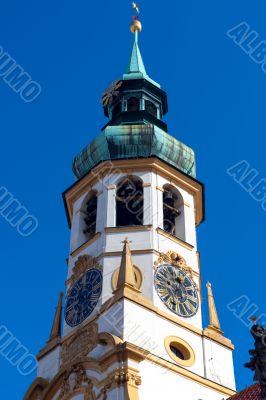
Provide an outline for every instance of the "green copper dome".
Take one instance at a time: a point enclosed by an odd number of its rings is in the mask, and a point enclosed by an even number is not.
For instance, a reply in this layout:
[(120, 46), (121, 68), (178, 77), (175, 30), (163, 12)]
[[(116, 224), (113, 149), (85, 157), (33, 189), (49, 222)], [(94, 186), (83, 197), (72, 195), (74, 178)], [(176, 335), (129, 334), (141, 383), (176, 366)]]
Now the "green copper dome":
[(135, 31), (135, 38), (129, 64), (121, 80), (114, 82), (105, 92), (103, 96), (103, 104), (104, 114), (109, 120), (98, 136), (73, 160), (73, 171), (78, 179), (82, 178), (97, 165), (103, 161), (114, 160), (139, 159), (141, 164), (141, 158), (156, 157), (194, 178), (196, 174), (194, 151), (167, 133), (167, 126), (163, 120), (163, 116), (168, 112), (167, 94), (161, 88), (159, 84), (151, 79), (147, 73), (144, 64), (138, 44), (138, 32), (141, 26), (139, 22), (133, 22), (137, 27)]
[(111, 160), (145, 158), (155, 156), (192, 177), (196, 176), (195, 156), (193, 150), (177, 140), (158, 127), (153, 125), (144, 125), (132, 125), (108, 126), (74, 159), (73, 166), (73, 170), (77, 178), (81, 178), (87, 174), (90, 170), (98, 164), (103, 161)]

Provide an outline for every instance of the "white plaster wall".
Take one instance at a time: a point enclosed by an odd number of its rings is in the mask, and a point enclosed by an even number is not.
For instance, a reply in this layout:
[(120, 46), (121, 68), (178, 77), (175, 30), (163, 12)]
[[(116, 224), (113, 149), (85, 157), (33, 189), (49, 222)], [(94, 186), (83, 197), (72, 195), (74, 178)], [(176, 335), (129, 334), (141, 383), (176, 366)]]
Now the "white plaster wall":
[(191, 249), (193, 250), (187, 248), (180, 244), (157, 233), (156, 232), (157, 237), (157, 241), (154, 243), (157, 243), (157, 247), (156, 250), (160, 251), (158, 252), (166, 253), (169, 251), (174, 251), (182, 256), (186, 261), (188, 266), (193, 268), (194, 271), (199, 272), (198, 258), (197, 253), (195, 248)]
[(202, 337), (177, 325), (173, 322), (167, 320), (129, 301), (125, 301), (124, 309), (125, 319), (123, 340), (130, 342), (149, 351), (153, 354), (172, 363), (176, 364), (168, 354), (164, 345), (165, 338), (169, 336), (175, 336), (184, 340), (191, 346), (194, 351), (196, 360), (193, 366), (185, 368), (203, 376), (204, 376), (204, 358), (203, 354)]
[[(97, 231), (102, 234), (99, 238), (78, 255), (69, 258), (69, 268), (68, 277), (72, 276), (72, 269), (79, 256), (86, 254), (96, 257), (101, 254), (108, 252), (121, 252), (123, 247), (122, 241), (127, 237), (132, 241), (131, 250), (143, 250), (145, 254), (133, 254), (133, 263), (141, 269), (144, 277), (143, 286), (141, 290), (143, 296), (153, 301), (154, 305), (165, 312), (175, 316), (163, 303), (154, 289), (154, 263), (157, 259), (156, 254), (151, 253), (150, 250), (166, 253), (170, 250), (180, 254), (194, 271), (199, 272), (197, 252), (194, 204), (193, 196), (185, 190), (176, 186), (184, 200), (184, 214), (186, 226), (186, 241), (194, 247), (189, 248), (157, 233), (156, 229), (162, 226), (163, 213), (162, 208), (162, 191), (157, 188), (173, 183), (156, 173), (144, 171), (133, 175), (140, 177), (147, 186), (144, 189), (144, 224), (152, 224), (152, 230), (128, 232), (126, 226), (124, 232), (106, 233), (104, 227), (114, 227), (116, 219), (115, 214), (116, 210), (115, 197), (116, 193), (115, 185), (127, 175), (116, 173), (106, 177), (92, 189), (99, 192), (98, 202)], [(146, 346), (154, 346), (158, 356), (164, 354), (166, 359), (171, 360), (164, 350), (164, 337), (169, 336), (179, 336), (188, 341), (197, 352), (195, 365), (190, 369), (204, 376), (204, 354), (206, 360), (211, 356), (213, 349), (208, 342), (203, 355), (202, 339), (198, 336), (171, 323), (151, 312), (130, 302), (126, 301), (121, 307), (121, 303), (111, 308), (109, 315), (101, 316), (99, 322), (100, 331), (110, 332), (138, 345), (141, 338), (136, 335), (137, 330), (141, 329), (152, 342), (148, 340)], [(113, 296), (113, 289), (111, 283), (114, 271), (119, 267), (121, 259), (119, 255), (105, 256), (100, 260), (103, 270), (103, 295), (91, 317), (96, 314), (100, 306), (107, 300)], [(77, 215), (88, 193), (86, 193), (74, 204), (74, 215), (71, 235), (72, 251), (77, 244), (76, 240), (80, 222)], [(228, 378), (219, 367), (219, 363), (225, 352), (223, 347), (213, 344), (215, 355), (215, 369), (218, 373), (220, 379), (233, 387)], [(195, 317), (182, 320), (202, 329), (201, 308)], [(233, 369), (231, 357), (227, 352), (225, 358), (232, 377)], [(206, 370), (209, 378), (215, 380), (213, 369), (209, 366)], [(69, 333), (74, 329), (65, 325), (64, 335)], [(200, 286), (199, 279), (194, 276), (196, 283)], [(121, 316), (125, 318), (121, 326)], [(116, 328), (118, 319), (120, 326)], [(135, 327), (131, 327), (134, 322)], [(123, 327), (125, 323), (125, 331)]]
[(120, 337), (123, 341), (127, 341), (134, 344), (139, 347), (149, 351), (153, 354), (174, 364), (176, 364), (174, 360), (169, 356), (165, 348), (164, 342), (166, 337), (173, 336), (183, 339), (191, 346), (195, 354), (195, 363), (190, 367), (184, 368), (229, 388), (235, 389), (233, 363), (231, 350), (210, 340), (203, 339), (203, 337), (176, 324), (163, 318), (155, 313), (148, 310), (127, 300), (123, 300), (112, 307), (99, 318), (99, 330), (102, 332), (106, 331)]
[(37, 378), (38, 377), (40, 377), (48, 380), (49, 381), (57, 374), (59, 370), (60, 360), (60, 346), (59, 346), (50, 352), (43, 358), (38, 362)]
[(76, 262), (81, 255), (89, 255), (93, 257), (96, 257), (104, 251), (104, 238), (102, 235), (101, 237), (93, 242), (81, 252), (74, 256), (70, 256), (68, 262), (68, 278), (70, 278), (72, 274), (72, 270)]
[(207, 387), (179, 375), (154, 364), (148, 361), (143, 361), (140, 365), (140, 374), (142, 378), (142, 384), (139, 388), (139, 400), (145, 400), (150, 399), (157, 400), (161, 400), (166, 397), (183, 400), (221, 400), (228, 397), (223, 393)]
[(131, 250), (137, 250), (152, 249), (152, 231), (131, 232), (127, 231), (125, 226), (125, 231), (121, 232), (110, 233), (106, 234), (106, 245), (105, 252), (118, 251), (122, 251), (123, 247), (122, 243), (127, 236), (132, 242), (130, 245)]
[(235, 384), (233, 363), (232, 352), (221, 345), (206, 338), (203, 341), (205, 357), (206, 369), (206, 374), (207, 378), (230, 388), (235, 389)]
[(120, 301), (120, 302), (115, 304), (105, 312), (99, 317), (98, 322), (99, 332), (107, 332), (119, 337), (123, 340), (124, 332), (124, 321), (125, 323), (124, 316), (125, 313), (124, 308), (124, 301)]

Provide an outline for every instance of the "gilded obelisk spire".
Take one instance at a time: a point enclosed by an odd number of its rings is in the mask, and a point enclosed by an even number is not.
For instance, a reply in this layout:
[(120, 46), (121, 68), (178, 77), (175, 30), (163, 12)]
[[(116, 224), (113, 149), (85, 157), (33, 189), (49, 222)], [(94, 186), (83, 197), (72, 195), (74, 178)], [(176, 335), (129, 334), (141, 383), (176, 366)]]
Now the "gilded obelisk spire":
[(210, 322), (209, 329), (215, 330), (218, 333), (223, 333), (221, 329), (221, 328), (217, 312), (214, 299), (212, 288), (212, 286), (210, 282), (208, 282), (206, 286), (207, 286), (208, 294), (208, 298), (209, 314)]
[(133, 265), (131, 251), (129, 245), (130, 243), (127, 237), (124, 242), (123, 241), (124, 245), (122, 255), (121, 263), (119, 272), (117, 286), (117, 291), (121, 288), (129, 287), (131, 288), (135, 288), (136, 283), (134, 273), (134, 267)]
[(59, 295), (59, 299), (55, 314), (55, 315), (52, 327), (50, 334), (49, 342), (61, 337), (61, 328), (62, 310), (62, 306), (63, 294), (62, 291)]

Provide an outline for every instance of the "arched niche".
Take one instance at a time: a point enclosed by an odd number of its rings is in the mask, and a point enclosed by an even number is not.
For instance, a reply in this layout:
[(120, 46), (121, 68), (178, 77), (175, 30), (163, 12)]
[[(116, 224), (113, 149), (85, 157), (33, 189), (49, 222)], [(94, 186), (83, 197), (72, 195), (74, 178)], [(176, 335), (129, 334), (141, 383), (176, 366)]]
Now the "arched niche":
[(163, 186), (164, 191), (163, 192), (163, 229), (167, 232), (180, 239), (186, 241), (185, 219), (184, 206), (184, 201), (182, 196), (178, 189), (173, 186), (169, 184)]
[(136, 176), (125, 176), (118, 182), (116, 192), (116, 226), (136, 226), (143, 225), (143, 207), (144, 203), (143, 194), (143, 183), (142, 179)]

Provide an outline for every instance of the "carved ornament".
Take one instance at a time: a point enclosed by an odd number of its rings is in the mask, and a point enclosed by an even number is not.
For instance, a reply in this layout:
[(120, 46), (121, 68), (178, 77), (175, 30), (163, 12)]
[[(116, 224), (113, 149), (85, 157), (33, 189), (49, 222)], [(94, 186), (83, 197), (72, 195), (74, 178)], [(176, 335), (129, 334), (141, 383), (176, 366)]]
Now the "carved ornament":
[(69, 280), (68, 278), (67, 284), (72, 284), (77, 281), (79, 277), (80, 277), (87, 271), (91, 268), (98, 268), (100, 267), (98, 259), (90, 256), (91, 255), (81, 255), (83, 256), (79, 256), (77, 261), (76, 261), (72, 271), (72, 275)]
[(61, 357), (61, 361), (63, 365), (75, 362), (77, 360), (87, 356), (89, 352), (93, 350), (97, 346), (98, 340), (98, 328), (97, 324), (92, 324), (76, 331), (75, 335), (63, 342), (62, 346)]
[(179, 254), (173, 251), (169, 251), (166, 253), (160, 253), (160, 254), (157, 260), (154, 264), (154, 269), (156, 270), (160, 265), (165, 264), (170, 264), (175, 266), (179, 268), (189, 275), (192, 280), (198, 289), (198, 285), (195, 283), (194, 278), (194, 273), (192, 268), (188, 266), (185, 259)]
[(95, 394), (93, 390), (93, 385), (91, 380), (87, 377), (86, 372), (84, 368), (81, 364), (73, 365), (69, 370), (67, 370), (63, 378), (63, 381), (59, 395), (57, 399), (60, 400), (69, 400), (73, 393), (77, 392), (81, 392), (85, 393), (84, 399), (89, 400), (96, 400)]

